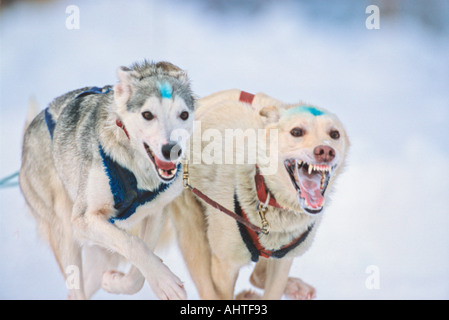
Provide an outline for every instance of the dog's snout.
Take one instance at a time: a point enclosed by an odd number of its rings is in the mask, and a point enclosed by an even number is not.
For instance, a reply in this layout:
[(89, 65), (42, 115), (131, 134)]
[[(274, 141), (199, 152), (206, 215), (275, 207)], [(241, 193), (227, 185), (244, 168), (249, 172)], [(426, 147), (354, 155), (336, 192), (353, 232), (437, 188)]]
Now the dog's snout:
[(178, 143), (174, 142), (167, 142), (169, 143), (163, 145), (162, 148), (162, 154), (166, 160), (174, 160), (178, 159), (181, 155), (182, 151), (181, 147)]
[(327, 163), (325, 162), (331, 162), (335, 157), (335, 150), (331, 147), (323, 145), (322, 145), (315, 147), (314, 152), (315, 160), (320, 163), (321, 162)]

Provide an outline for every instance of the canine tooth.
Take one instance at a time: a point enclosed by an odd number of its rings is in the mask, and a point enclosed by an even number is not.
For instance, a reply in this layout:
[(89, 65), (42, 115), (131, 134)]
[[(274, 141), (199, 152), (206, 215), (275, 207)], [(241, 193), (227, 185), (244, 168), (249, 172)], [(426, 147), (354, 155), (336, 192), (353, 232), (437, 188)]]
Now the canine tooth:
[(298, 181), (300, 181), (299, 174), (299, 170), (295, 170), (296, 177)]
[(311, 174), (313, 169), (312, 166), (313, 168), (313, 166), (309, 164), (308, 169), (308, 173)]

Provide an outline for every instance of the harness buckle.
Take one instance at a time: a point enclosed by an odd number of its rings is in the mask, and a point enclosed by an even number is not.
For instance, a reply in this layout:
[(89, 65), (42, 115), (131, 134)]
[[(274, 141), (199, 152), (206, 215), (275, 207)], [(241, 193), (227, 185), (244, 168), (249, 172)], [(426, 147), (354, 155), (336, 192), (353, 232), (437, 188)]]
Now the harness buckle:
[(191, 188), (189, 178), (189, 164), (187, 159), (182, 159), (181, 162), (183, 166), (183, 186), (186, 190), (187, 189)]
[(266, 205), (259, 202), (258, 205), (258, 212), (261, 219), (262, 226), (261, 230), (263, 234), (269, 234), (270, 229), (270, 225), (265, 216), (265, 212), (267, 211), (267, 207)]

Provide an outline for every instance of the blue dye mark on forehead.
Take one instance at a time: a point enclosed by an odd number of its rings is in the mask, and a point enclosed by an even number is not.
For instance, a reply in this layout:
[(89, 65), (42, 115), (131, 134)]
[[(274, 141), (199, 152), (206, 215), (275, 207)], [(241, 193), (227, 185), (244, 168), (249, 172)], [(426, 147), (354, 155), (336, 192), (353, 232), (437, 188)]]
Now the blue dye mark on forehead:
[(302, 106), (294, 107), (290, 109), (288, 109), (284, 115), (286, 116), (293, 115), (299, 113), (309, 113), (313, 115), (314, 116), (320, 116), (326, 113), (314, 107), (310, 106), (303, 106), (305, 105)]
[(172, 97), (173, 89), (170, 83), (166, 82), (161, 82), (163, 83), (158, 82), (158, 87), (162, 98), (166, 98), (171, 99)]

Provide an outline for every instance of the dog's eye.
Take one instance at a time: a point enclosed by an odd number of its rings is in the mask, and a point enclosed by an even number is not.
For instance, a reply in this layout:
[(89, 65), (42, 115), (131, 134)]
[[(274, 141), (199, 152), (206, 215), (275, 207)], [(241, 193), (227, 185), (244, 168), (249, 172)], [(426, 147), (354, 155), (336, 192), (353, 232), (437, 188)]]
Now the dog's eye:
[(295, 137), (300, 137), (304, 135), (305, 133), (306, 132), (302, 129), (298, 127), (294, 127), (296, 128), (293, 128), (290, 132), (291, 135)]
[(146, 111), (142, 113), (142, 115), (144, 119), (149, 121), (153, 119), (154, 117), (154, 116), (151, 112), (147, 111)]
[(187, 111), (183, 111), (180, 115), (180, 118), (185, 121), (186, 120), (189, 118), (189, 113)]
[(340, 138), (340, 134), (338, 130), (331, 130), (329, 134), (332, 139), (336, 140)]

